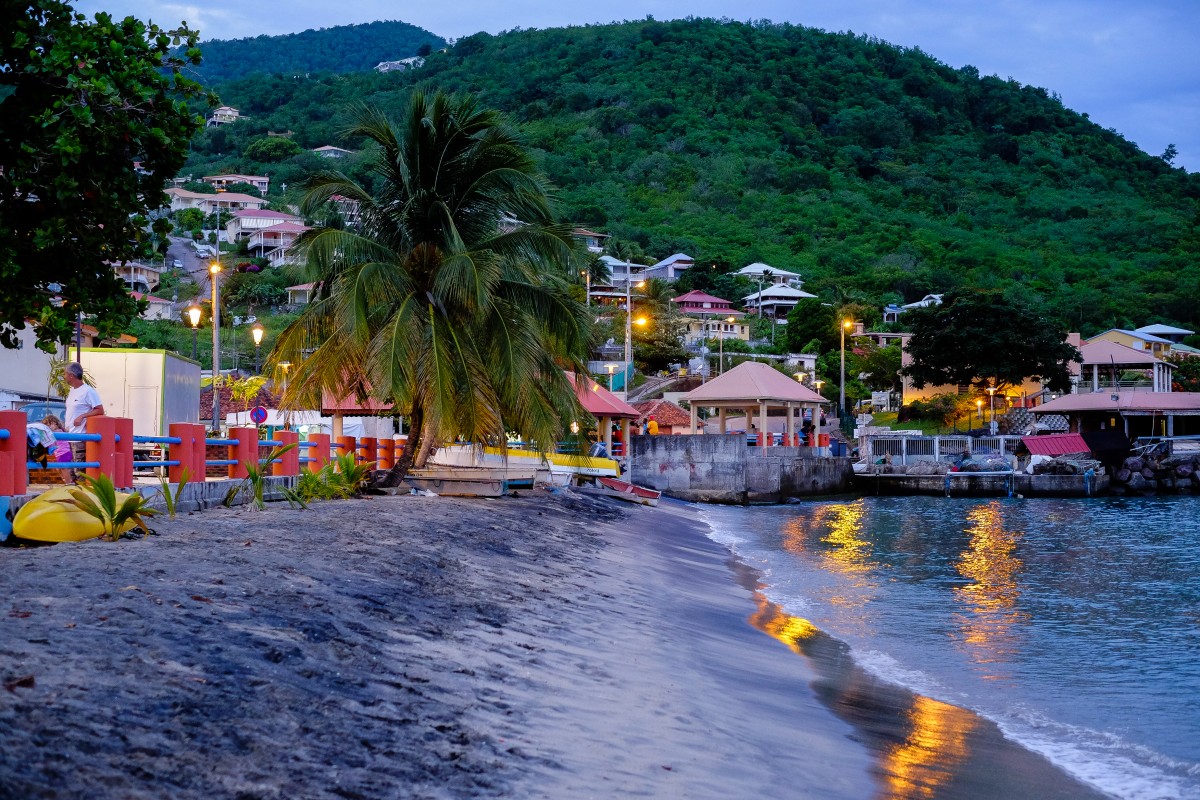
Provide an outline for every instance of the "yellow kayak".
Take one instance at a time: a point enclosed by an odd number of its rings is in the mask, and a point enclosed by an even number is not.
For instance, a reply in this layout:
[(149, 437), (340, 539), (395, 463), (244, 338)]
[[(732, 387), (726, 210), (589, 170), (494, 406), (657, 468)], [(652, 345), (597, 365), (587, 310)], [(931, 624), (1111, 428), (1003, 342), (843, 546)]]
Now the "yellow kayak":
[[(103, 525), (100, 520), (69, 503), (57, 502), (71, 499), (69, 487), (54, 487), (20, 507), (12, 522), (12, 536), (24, 539), (45, 542), (62, 542), (81, 541), (101, 536), (104, 532)], [(120, 532), (124, 533), (137, 526), (131, 521), (123, 525)], [(117, 493), (118, 506), (129, 495)]]

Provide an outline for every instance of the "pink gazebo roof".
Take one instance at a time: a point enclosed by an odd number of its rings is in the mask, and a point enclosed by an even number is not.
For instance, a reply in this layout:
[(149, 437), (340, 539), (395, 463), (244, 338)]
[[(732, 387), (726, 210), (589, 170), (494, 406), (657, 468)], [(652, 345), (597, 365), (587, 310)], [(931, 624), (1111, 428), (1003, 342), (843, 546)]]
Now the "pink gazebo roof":
[(1102, 367), (1117, 365), (1149, 365), (1160, 363), (1160, 359), (1148, 352), (1135, 349), (1119, 343), (1106, 340), (1095, 340), (1082, 344), (1079, 348), (1083, 364), (1089, 366), (1096, 364)]
[(589, 376), (579, 376), (568, 371), (565, 375), (575, 388), (576, 394), (584, 408), (596, 418), (604, 417), (636, 419), (641, 416), (639, 411), (609, 391)]
[(785, 403), (824, 404), (830, 403), (824, 397), (766, 364), (748, 360), (686, 394), (681, 399), (693, 405), (734, 405), (741, 403), (756, 405), (763, 402), (772, 403)]

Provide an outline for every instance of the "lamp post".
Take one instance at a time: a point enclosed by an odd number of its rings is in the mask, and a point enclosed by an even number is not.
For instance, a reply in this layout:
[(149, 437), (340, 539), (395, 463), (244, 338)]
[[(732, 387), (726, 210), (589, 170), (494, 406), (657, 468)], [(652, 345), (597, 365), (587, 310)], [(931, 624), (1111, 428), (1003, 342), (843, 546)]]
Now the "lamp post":
[(611, 392), (613, 389), (613, 384), (614, 376), (617, 365), (610, 363), (605, 365), (605, 369), (607, 370), (609, 378), (609, 388)]
[(219, 243), (218, 239), (217, 260), (212, 262), (209, 269), (211, 278), (212, 300), (213, 351), (212, 366), (213, 405), (212, 410), (212, 428), (214, 432), (219, 430), (219, 391), (220, 357), (219, 353), (220, 335), (219, 276), (221, 271)]
[(803, 385), (805, 376), (806, 377), (807, 373), (803, 371), (794, 373), (794, 376), (799, 383)]
[(255, 322), (251, 329), (251, 333), (255, 347), (255, 375), (259, 374), (260, 370), (260, 348), (264, 333), (264, 329), (261, 323)]
[[(814, 419), (812, 420), (816, 436), (816, 440), (819, 446), (821, 434), (822, 434), (821, 415), (819, 406), (814, 409)], [(824, 385), (825, 381), (820, 379), (816, 379), (814, 374), (813, 386), (819, 395), (822, 386)]]
[(198, 362), (198, 327), (202, 313), (201, 308), (197, 305), (193, 305), (187, 309), (186, 313), (192, 327), (193, 333), (193, 342), (192, 359)]
[[(631, 295), (632, 281), (631, 264), (627, 262), (626, 267), (627, 271), (626, 290), (626, 314), (625, 347), (625, 377), (624, 390), (628, 392), (632, 359), (632, 302)], [(636, 287), (640, 289), (646, 284), (640, 280)]]
[(840, 420), (845, 411), (845, 334), (847, 330), (851, 329), (853, 322), (847, 319), (843, 321), (840, 327), (841, 338), (840, 351), (840, 374), (839, 401), (839, 411), (838, 416)]
[[(718, 375), (723, 374), (724, 363), (723, 360), (723, 344), (726, 334), (722, 325), (721, 335), (719, 339), (719, 368)], [(730, 316), (724, 318), (724, 322), (728, 324), (732, 324), (736, 321), (736, 317)]]
[(585, 305), (590, 307), (590, 269), (586, 269), (580, 272), (585, 276)]
[(286, 392), (287, 386), (287, 380), (288, 370), (292, 363), (284, 361), (285, 362), (280, 362), (278, 366), (283, 370), (282, 392)]
[(990, 434), (994, 436), (996, 433), (996, 425), (994, 415), (994, 395), (997, 390), (995, 386), (989, 386), (984, 389), (989, 394), (989, 418), (990, 416), (989, 428)]
[(977, 418), (981, 420), (982, 418), (982, 402), (981, 398), (976, 400), (977, 412)]

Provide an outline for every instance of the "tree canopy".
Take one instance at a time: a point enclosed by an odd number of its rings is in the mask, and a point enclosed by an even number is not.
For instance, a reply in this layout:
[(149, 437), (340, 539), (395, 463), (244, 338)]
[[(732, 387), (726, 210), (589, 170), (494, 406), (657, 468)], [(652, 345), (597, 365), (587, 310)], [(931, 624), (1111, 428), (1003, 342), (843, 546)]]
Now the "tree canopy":
[[(34, 321), (41, 347), (68, 341), (78, 314), (86, 315), (104, 335), (122, 330), (139, 309), (110, 265), (147, 254), (151, 241), (148, 213), (163, 206), (163, 185), (183, 165), (192, 135), (203, 123), (186, 102), (206, 97), (200, 86), (180, 73), (185, 65), (199, 62), (195, 33), (185, 27), (169, 32), (131, 17), (119, 21), (102, 12), (90, 20), (63, 1), (41, 0), (32, 3), (6, 4), (0, 22), (0, 276), (0, 345), (14, 347), (16, 331)], [(166, 220), (153, 222), (154, 234), (166, 233)]]
[(962, 291), (948, 294), (942, 305), (913, 310), (907, 315), (913, 332), (906, 349), (913, 362), (902, 370), (918, 389), (928, 385), (1019, 385), (1029, 378), (1039, 380), (1052, 390), (1064, 392), (1070, 389), (1068, 362), (1080, 359), (1078, 350), (1066, 342), (1066, 331), (1026, 304), (1008, 299), (998, 291)]

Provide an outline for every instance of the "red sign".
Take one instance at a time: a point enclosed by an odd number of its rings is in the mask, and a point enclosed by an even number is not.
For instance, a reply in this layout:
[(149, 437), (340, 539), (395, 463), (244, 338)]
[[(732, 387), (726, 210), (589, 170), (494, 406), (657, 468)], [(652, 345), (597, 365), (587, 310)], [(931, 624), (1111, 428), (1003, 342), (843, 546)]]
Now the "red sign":
[(263, 406), (258, 406), (250, 411), (250, 419), (257, 425), (263, 424), (267, 418), (267, 411)]

